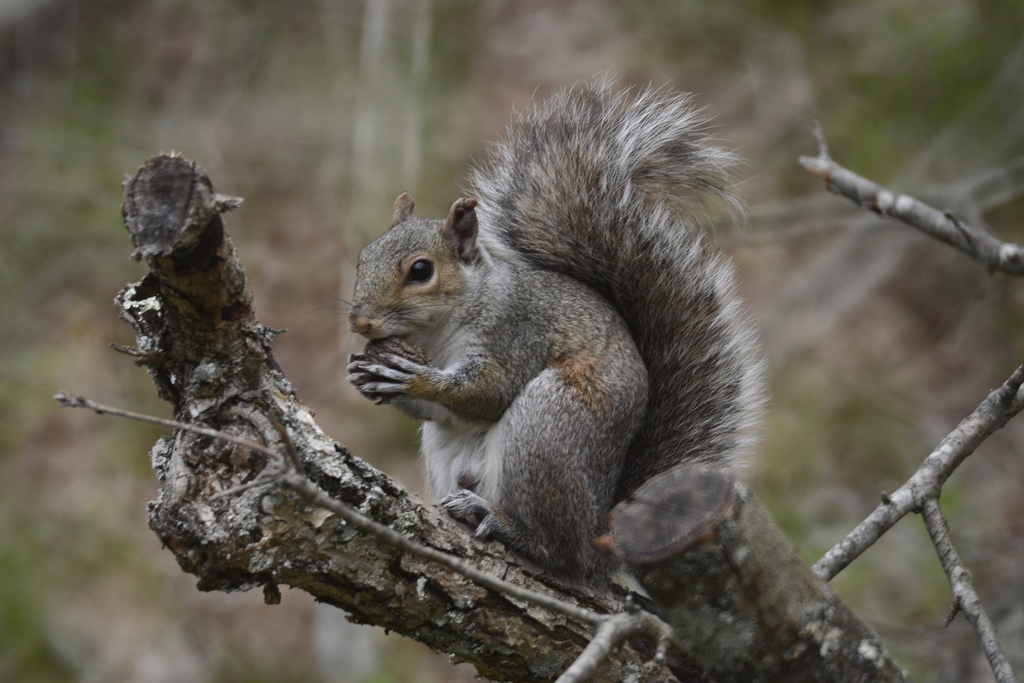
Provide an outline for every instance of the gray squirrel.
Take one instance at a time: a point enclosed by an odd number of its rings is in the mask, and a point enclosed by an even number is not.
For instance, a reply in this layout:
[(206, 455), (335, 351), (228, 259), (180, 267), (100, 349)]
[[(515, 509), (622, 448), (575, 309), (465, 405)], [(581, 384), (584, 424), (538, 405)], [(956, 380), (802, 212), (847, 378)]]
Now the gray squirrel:
[(608, 511), (653, 476), (685, 461), (723, 468), (738, 465), (749, 448), (764, 403), (763, 364), (757, 340), (736, 289), (732, 264), (712, 249), (697, 227), (710, 199), (735, 204), (727, 185), (733, 154), (711, 145), (704, 132), (707, 120), (689, 97), (658, 90), (617, 91), (604, 81), (556, 94), (520, 115), (491, 151), (491, 161), (471, 172), (472, 197), (456, 200), (445, 221), (414, 218), (412, 198), (403, 192), (395, 203), (392, 227), (360, 253), (349, 328), (370, 340), (365, 353), (350, 356), (349, 379), (365, 397), (395, 406), (423, 422), (422, 450), (429, 487), (453, 516), (475, 528), (478, 539), (495, 540), (544, 567), (572, 578), (601, 580), (616, 567), (610, 554), (594, 545), (607, 528)]

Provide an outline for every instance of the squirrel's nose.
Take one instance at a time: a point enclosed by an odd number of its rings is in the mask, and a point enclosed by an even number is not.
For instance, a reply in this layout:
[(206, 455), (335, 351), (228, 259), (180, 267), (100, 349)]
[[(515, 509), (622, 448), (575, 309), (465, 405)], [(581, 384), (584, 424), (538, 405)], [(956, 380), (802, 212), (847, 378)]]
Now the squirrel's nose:
[(371, 316), (367, 315), (364, 311), (364, 307), (361, 303), (353, 306), (350, 311), (348, 318), (349, 329), (355, 333), (369, 338), (373, 336), (377, 326), (379, 323)]
[(350, 330), (355, 333), (365, 336), (370, 332), (372, 325), (370, 319), (356, 311), (353, 311), (348, 320)]

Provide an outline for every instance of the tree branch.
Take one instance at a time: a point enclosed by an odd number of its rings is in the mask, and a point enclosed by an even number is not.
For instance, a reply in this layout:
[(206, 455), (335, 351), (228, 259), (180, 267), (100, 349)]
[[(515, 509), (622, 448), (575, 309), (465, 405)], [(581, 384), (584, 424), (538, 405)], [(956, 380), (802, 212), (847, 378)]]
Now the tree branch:
[(824, 580), (830, 580), (874, 543), (903, 517), (921, 508), (928, 499), (938, 497), (943, 484), (962, 462), (989, 436), (1002, 427), (1024, 407), (1024, 393), (1020, 392), (1024, 377), (1024, 366), (1019, 366), (1002, 386), (992, 391), (987, 398), (942, 441), (904, 485), (891, 495), (885, 495), (881, 504), (862, 522), (841, 541), (824, 555), (811, 569)]
[(639, 609), (634, 609), (623, 613), (609, 616), (601, 622), (593, 638), (584, 651), (558, 679), (555, 683), (577, 683), (590, 680), (597, 671), (601, 663), (611, 656), (615, 650), (634, 637), (643, 635), (659, 643), (658, 655), (651, 661), (656, 665), (663, 664), (665, 659), (660, 644), (675, 639), (671, 629), (664, 621), (652, 614)]
[(239, 493), (258, 485), (279, 484), (295, 491), (309, 502), (337, 514), (348, 524), (397, 548), (437, 563), (461, 574), (479, 585), (515, 598), (528, 601), (597, 627), (626, 614), (607, 616), (507, 582), (485, 573), (453, 556), (414, 542), (384, 525), (378, 523), (328, 496), (302, 473), (300, 458), (286, 432), (280, 427), (279, 432), (286, 447), (286, 458), (259, 444), (222, 432), (197, 425), (153, 417), (104, 405), (78, 395), (60, 392), (53, 397), (61, 406), (85, 408), (103, 415), (110, 415), (204, 435), (251, 449), (280, 462), (279, 472), (265, 472), (263, 478), (215, 494), (214, 499)]
[(952, 621), (958, 611), (962, 612), (974, 628), (980, 642), (998, 683), (1015, 683), (1015, 678), (1008, 661), (997, 640), (994, 627), (974, 588), (972, 575), (961, 559), (953, 543), (946, 520), (941, 511), (938, 498), (930, 498), (923, 503), (922, 515), (929, 534), (937, 551), (942, 565), (948, 577), (953, 595), (953, 602), (949, 613), (945, 621), (947, 627)]
[(937, 210), (910, 196), (895, 193), (841, 166), (830, 157), (821, 128), (816, 123), (815, 132), (819, 147), (818, 157), (801, 156), (798, 161), (807, 171), (824, 180), (827, 188), (880, 215), (901, 221), (937, 239), (953, 246), (979, 261), (991, 272), (997, 270), (1015, 276), (1024, 275), (1024, 247), (1002, 242), (986, 231), (962, 222), (949, 213)]
[(679, 467), (646, 483), (628, 504), (620, 504), (614, 512), (611, 534), (617, 554), (624, 559), (672, 626), (682, 655), (707, 671), (719, 683), (748, 683), (842, 681), (849, 683), (907, 682), (908, 678), (891, 658), (877, 636), (846, 607), (826, 583), (814, 575), (745, 484), (722, 472), (694, 467)]
[[(1024, 366), (1019, 366), (1002, 386), (991, 392), (978, 408), (958, 425), (925, 460), (911, 478), (892, 495), (883, 495), (881, 504), (843, 540), (827, 552), (812, 568), (817, 577), (830, 580), (911, 511), (921, 513), (952, 587), (953, 603), (945, 624), (950, 623), (958, 611), (963, 611), (975, 631), (999, 683), (1011, 683), (1016, 680), (996, 638), (994, 628), (973, 586), (973, 579), (957, 553), (939, 505), (939, 497), (945, 481), (977, 446), (1024, 408)], [(815, 125), (815, 134), (819, 147), (818, 157), (801, 157), (800, 162), (806, 170), (822, 178), (828, 188), (881, 215), (898, 219), (966, 253), (982, 263), (991, 271), (999, 270), (1012, 275), (1024, 275), (1024, 249), (1000, 241), (985, 231), (972, 227), (909, 196), (898, 195), (840, 166), (831, 159), (821, 128)]]

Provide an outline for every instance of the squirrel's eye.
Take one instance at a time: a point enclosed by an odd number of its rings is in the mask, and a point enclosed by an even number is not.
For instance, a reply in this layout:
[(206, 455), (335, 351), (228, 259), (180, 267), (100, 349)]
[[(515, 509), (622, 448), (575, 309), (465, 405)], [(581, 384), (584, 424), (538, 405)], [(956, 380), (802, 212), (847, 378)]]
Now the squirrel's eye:
[(430, 280), (434, 272), (434, 266), (431, 261), (424, 259), (417, 259), (410, 267), (406, 278), (406, 282), (411, 283), (421, 283)]

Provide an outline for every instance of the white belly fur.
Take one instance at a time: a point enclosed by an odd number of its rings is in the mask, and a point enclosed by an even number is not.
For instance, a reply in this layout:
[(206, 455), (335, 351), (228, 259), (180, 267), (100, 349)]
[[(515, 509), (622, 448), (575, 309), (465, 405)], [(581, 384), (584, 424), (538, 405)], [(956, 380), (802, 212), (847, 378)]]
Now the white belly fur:
[(479, 495), (493, 503), (498, 504), (499, 491), (496, 485), (501, 475), (502, 455), (504, 449), (505, 417), (489, 426), (454, 419), (424, 422), (422, 429), (422, 451), (428, 484), (435, 497), (439, 499), (459, 489), (459, 477), (467, 476), (478, 483), (474, 490)]

